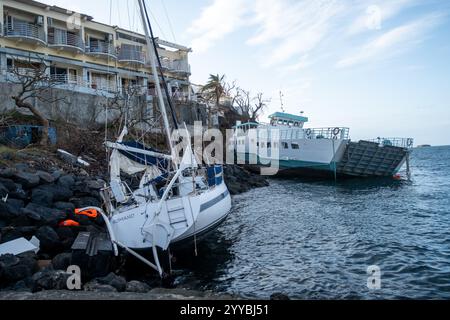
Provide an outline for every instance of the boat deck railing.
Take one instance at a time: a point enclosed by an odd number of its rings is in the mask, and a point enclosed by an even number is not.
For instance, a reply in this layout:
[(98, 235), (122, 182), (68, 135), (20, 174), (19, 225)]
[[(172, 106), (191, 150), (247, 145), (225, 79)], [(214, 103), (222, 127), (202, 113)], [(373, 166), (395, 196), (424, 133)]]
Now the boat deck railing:
[(318, 128), (304, 129), (305, 134), (307, 139), (339, 139), (348, 140), (349, 138), (350, 129), (345, 127), (328, 127), (324, 128)]
[(412, 138), (401, 138), (397, 137), (385, 138), (377, 137), (379, 138), (369, 140), (367, 141), (377, 143), (381, 146), (390, 146), (404, 148), (410, 149), (414, 147), (414, 139)]

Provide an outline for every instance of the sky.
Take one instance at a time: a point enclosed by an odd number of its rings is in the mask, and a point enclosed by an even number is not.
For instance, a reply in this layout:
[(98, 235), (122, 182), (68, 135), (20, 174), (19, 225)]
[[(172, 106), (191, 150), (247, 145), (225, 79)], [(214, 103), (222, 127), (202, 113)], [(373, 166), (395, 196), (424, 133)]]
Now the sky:
[[(156, 36), (191, 47), (193, 51), (189, 58), (192, 70), (191, 82), (198, 84), (206, 83), (209, 74), (225, 74), (228, 82), (236, 81), (238, 85), (254, 94), (261, 92), (271, 101), (261, 120), (267, 122), (267, 116), (283, 108), (286, 112), (308, 116), (310, 120), (308, 127), (349, 127), (352, 140), (386, 137), (414, 137), (417, 144), (450, 145), (450, 1), (434, 0), (308, 0), (147, 0)], [(45, 3), (56, 5), (93, 16), (95, 20), (141, 32), (137, 0), (40, 0)]]

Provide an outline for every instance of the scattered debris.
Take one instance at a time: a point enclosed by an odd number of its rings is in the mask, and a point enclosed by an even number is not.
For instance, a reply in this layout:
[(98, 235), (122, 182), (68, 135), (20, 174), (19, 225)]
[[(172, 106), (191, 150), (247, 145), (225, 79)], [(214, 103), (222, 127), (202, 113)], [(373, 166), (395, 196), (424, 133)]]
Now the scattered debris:
[(32, 251), (36, 253), (38, 253), (40, 249), (40, 241), (35, 237), (34, 237), (29, 241), (24, 238), (20, 238), (0, 245), (0, 256), (8, 254), (17, 255), (19, 255), (26, 252)]
[(57, 150), (57, 151), (60, 158), (65, 161), (73, 165), (80, 165), (85, 167), (89, 167), (91, 165), (86, 161), (84, 160), (80, 157), (78, 157), (64, 150), (60, 149)]

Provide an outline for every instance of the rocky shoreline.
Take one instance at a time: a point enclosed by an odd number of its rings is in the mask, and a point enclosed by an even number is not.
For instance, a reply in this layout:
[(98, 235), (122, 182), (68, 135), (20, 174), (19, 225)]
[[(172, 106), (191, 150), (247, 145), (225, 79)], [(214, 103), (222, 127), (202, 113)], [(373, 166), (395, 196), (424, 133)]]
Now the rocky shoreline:
[[(66, 272), (72, 257), (71, 247), (80, 232), (102, 232), (104, 224), (101, 218), (94, 219), (73, 214), (75, 209), (91, 206), (101, 207), (102, 201), (99, 191), (104, 187), (106, 177), (101, 173), (90, 173), (77, 166), (68, 166), (62, 161), (57, 160), (56, 155), (45, 153), (41, 158), (37, 155), (21, 157), (19, 162), (0, 167), (0, 237), (0, 245), (21, 238), (29, 240), (34, 237), (40, 241), (40, 250), (37, 254), (29, 252), (18, 255), (0, 255), (0, 300), (9, 299), (58, 299), (64, 296), (68, 299), (87, 299), (94, 295), (100, 299), (170, 299), (173, 295), (174, 299), (191, 298), (214, 298), (214, 293), (198, 293), (185, 290), (179, 291), (161, 291), (153, 280), (145, 281), (128, 281), (115, 270), (105, 276), (84, 281), (82, 292), (60, 291), (67, 289), (67, 280), (72, 275)], [(236, 166), (226, 166), (225, 171), (225, 178), (231, 194), (235, 195), (257, 187), (267, 186), (268, 182), (262, 177), (256, 176)], [(80, 224), (76, 227), (60, 225), (62, 221), (75, 220)]]

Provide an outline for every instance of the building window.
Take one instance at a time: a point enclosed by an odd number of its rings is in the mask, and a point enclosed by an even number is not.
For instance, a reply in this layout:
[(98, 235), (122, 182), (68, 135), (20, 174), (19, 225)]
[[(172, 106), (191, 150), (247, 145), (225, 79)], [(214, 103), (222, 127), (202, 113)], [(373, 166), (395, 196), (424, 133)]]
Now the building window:
[(271, 142), (267, 143), (267, 148), (270, 149), (271, 147), (271, 143), (269, 143)]

